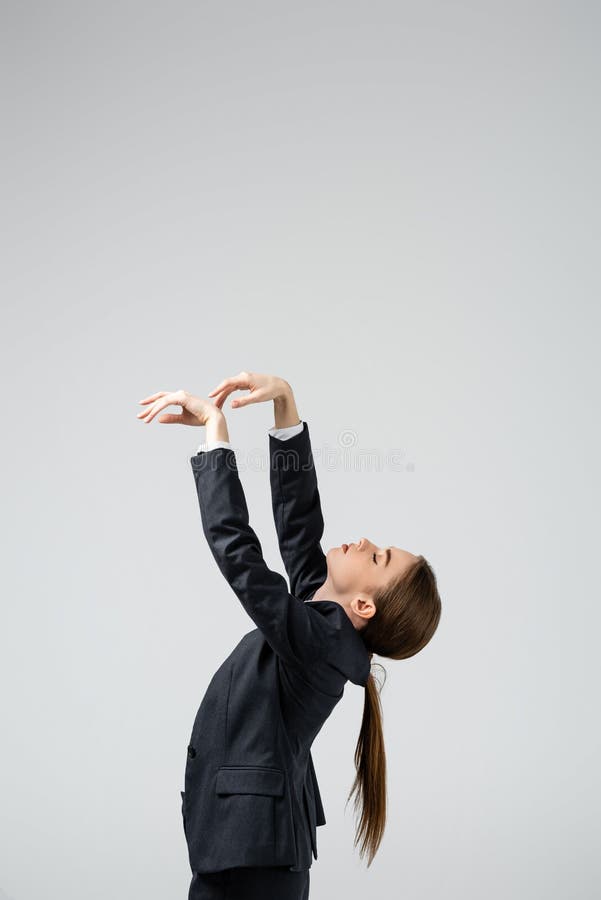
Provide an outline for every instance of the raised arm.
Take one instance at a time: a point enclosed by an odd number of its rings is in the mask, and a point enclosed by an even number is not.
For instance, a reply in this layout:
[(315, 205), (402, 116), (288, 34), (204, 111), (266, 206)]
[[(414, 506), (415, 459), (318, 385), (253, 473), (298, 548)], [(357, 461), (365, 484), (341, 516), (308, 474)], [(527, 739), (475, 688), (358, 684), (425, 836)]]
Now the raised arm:
[[(216, 405), (206, 399), (196, 397), (183, 390), (172, 392), (160, 391), (140, 401), (146, 408), (137, 414), (139, 419), (149, 424), (156, 416), (161, 424), (206, 425), (206, 439), (214, 447), (208, 452), (199, 452), (190, 459), (197, 491), (203, 531), (218, 567), (251, 618), (280, 657), (293, 664), (307, 665), (326, 654), (328, 642), (337, 638), (340, 626), (335, 615), (339, 609), (338, 604), (304, 604), (291, 594), (283, 576), (269, 569), (264, 560), (259, 539), (249, 523), (248, 511), (242, 485), (239, 478), (234, 450), (228, 446), (229, 437), (224, 415)], [(180, 405), (183, 412), (157, 414), (172, 404)]]
[[(290, 581), (290, 588), (293, 595), (304, 601), (310, 598), (326, 579), (327, 573), (326, 559), (320, 545), (324, 527), (307, 423), (300, 420), (291, 386), (285, 379), (272, 375), (242, 371), (237, 375), (223, 380), (207, 395), (214, 398), (215, 405), (220, 409), (229, 395), (235, 390), (248, 389), (249, 395), (234, 398), (231, 402), (232, 409), (255, 403), (274, 400), (275, 429), (270, 430), (269, 440), (272, 505), (281, 555)], [(285, 442), (273, 431), (293, 429), (301, 423), (303, 427), (299, 433), (293, 435), (287, 434)]]
[[(289, 579), (291, 593), (303, 601), (309, 599), (324, 582), (327, 575), (327, 562), (320, 543), (323, 533), (324, 525), (308, 425), (306, 421), (301, 421), (302, 430), (283, 441), (275, 436), (272, 429), (269, 434), (270, 478), (273, 511), (280, 551)], [(274, 403), (276, 429), (292, 424), (292, 420), (298, 417), (291, 388)]]
[(290, 592), (283, 576), (269, 569), (264, 560), (259, 539), (249, 523), (249, 515), (233, 449), (217, 446), (209, 452), (201, 452), (190, 458), (197, 491), (203, 531), (212, 554), (222, 574), (251, 618), (275, 651), (285, 660), (297, 665), (307, 665), (324, 654), (328, 641), (333, 637), (332, 629), (323, 615), (309, 604), (302, 603)]

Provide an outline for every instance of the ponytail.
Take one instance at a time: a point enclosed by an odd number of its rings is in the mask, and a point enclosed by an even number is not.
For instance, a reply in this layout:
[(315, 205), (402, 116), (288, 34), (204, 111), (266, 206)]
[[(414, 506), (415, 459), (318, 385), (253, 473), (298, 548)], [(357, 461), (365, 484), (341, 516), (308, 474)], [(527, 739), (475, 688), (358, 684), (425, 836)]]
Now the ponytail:
[[(393, 579), (373, 596), (376, 612), (362, 629), (362, 636), (371, 662), (375, 652), (384, 657), (400, 660), (413, 656), (427, 644), (436, 630), (441, 614), (441, 603), (435, 574), (425, 558), (420, 555), (414, 566), (402, 576)], [(380, 845), (385, 828), (387, 811), (386, 757), (383, 732), (383, 714), (380, 696), (383, 684), (379, 687), (371, 671), (365, 689), (362, 722), (354, 756), (356, 774), (347, 802), (355, 794), (354, 805), (361, 808), (360, 817), (355, 836), (355, 846), (361, 841), (359, 853), (362, 858), (367, 851), (369, 867)]]
[[(370, 672), (365, 688), (363, 713), (361, 727), (354, 755), (356, 774), (347, 802), (355, 792), (354, 806), (355, 812), (360, 807), (361, 811), (354, 842), (355, 847), (361, 841), (359, 853), (362, 858), (367, 851), (369, 868), (383, 836), (386, 821), (387, 805), (386, 770), (386, 757), (383, 732), (383, 714), (380, 696), (381, 687), (377, 685), (374, 675)], [(373, 652), (369, 654), (370, 661), (373, 657)]]

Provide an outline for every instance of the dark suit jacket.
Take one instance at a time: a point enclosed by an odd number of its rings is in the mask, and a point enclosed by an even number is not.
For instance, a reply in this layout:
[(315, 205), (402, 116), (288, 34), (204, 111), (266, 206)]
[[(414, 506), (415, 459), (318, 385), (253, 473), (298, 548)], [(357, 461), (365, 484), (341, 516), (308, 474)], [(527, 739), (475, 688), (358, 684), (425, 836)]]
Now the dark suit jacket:
[(326, 559), (320, 545), (323, 521), (307, 422), (302, 431), (284, 442), (269, 434), (272, 504), (281, 555), (290, 581), (267, 567), (258, 538), (251, 525), (233, 448), (218, 447), (191, 457), (204, 534), (216, 563), (256, 627), (244, 636), (212, 677), (197, 713), (189, 742), (185, 772), (185, 791), (181, 793), (183, 824), (192, 871), (211, 872), (235, 866), (287, 866), (294, 870), (310, 868), (317, 856), (316, 827), (326, 822), (310, 748), (323, 724), (342, 697), (346, 681), (366, 685), (371, 665), (363, 640), (338, 602), (310, 599), (327, 577)]

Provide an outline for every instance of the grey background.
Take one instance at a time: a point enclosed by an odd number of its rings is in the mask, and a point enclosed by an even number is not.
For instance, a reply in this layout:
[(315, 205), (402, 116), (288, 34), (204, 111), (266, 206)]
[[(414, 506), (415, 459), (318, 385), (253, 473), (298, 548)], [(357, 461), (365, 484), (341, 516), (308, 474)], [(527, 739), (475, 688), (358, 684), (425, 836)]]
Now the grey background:
[[(186, 897), (190, 876), (179, 808), (187, 745), (195, 711), (214, 670), (252, 624), (223, 580), (204, 542), (189, 460), (205, 430), (140, 423), (137, 400), (159, 389), (207, 393), (220, 379), (243, 369), (278, 373), (291, 381), (315, 447), (326, 526), (323, 548), (362, 536), (425, 554), (437, 572), (444, 615), (432, 644), (409, 662), (388, 662), (383, 698), (389, 771), (389, 818), (381, 849), (369, 871), (353, 849), (351, 778), (364, 692), (351, 684), (313, 747), (328, 822), (318, 831), (319, 857), (311, 869), (312, 898), (400, 895), (407, 900), (598, 897), (598, 595), (599, 481), (598, 474), (599, 18), (594, 3), (326, 2), (314, 3), (2, 3), (2, 174), (3, 592), (0, 649), (2, 691), (0, 885), (10, 900)], [(252, 516), (269, 564), (283, 572), (277, 551), (265, 464), (272, 410), (268, 404), (227, 414)], [(356, 471), (352, 462), (365, 447), (382, 455), (395, 448), (404, 465)], [(350, 434), (350, 464), (325, 465), (324, 448), (340, 447)]]

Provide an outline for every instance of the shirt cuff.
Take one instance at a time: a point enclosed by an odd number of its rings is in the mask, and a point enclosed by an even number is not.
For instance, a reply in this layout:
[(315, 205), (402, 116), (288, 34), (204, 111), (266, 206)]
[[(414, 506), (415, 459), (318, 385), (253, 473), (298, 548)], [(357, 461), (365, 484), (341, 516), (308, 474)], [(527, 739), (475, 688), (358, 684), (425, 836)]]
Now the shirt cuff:
[(227, 448), (231, 447), (231, 442), (222, 440), (208, 440), (210, 441), (205, 441), (200, 444), (196, 452), (204, 452), (209, 451), (218, 447), (222, 447)]
[[(282, 440), (286, 440), (300, 433), (304, 427), (304, 422), (302, 421), (294, 425), (279, 428), (273, 427), (269, 429), (269, 434), (273, 435), (276, 439)], [(231, 447), (231, 442), (221, 440), (203, 441), (199, 446), (197, 452), (206, 452), (218, 447)]]
[(302, 421), (294, 425), (279, 428), (273, 427), (269, 429), (269, 434), (277, 439), (284, 440), (291, 438), (302, 431), (304, 427), (304, 422)]

